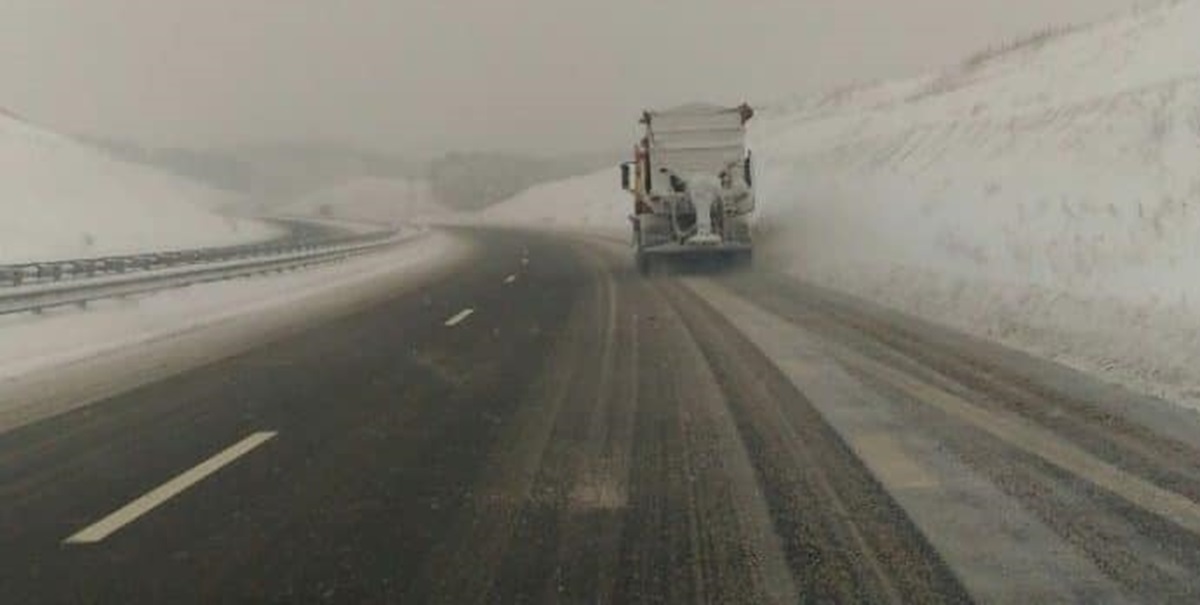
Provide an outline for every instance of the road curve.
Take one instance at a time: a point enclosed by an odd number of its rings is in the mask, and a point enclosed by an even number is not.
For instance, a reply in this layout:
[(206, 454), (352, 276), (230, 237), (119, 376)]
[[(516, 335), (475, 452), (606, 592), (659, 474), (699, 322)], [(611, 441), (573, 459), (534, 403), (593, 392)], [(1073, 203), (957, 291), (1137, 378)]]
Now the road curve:
[(458, 232), (477, 245), (458, 271), (237, 355), (0, 436), (0, 603), (316, 602), (379, 603), (704, 603), (1056, 601), (1188, 600), (1200, 582), (1200, 542), (1187, 524), (1200, 489), (1200, 453), (1185, 441), (1189, 419), (1157, 423), (1171, 412), (1124, 406), (1120, 391), (1030, 359), (764, 272), (645, 279), (607, 245), (580, 238), (484, 230)]

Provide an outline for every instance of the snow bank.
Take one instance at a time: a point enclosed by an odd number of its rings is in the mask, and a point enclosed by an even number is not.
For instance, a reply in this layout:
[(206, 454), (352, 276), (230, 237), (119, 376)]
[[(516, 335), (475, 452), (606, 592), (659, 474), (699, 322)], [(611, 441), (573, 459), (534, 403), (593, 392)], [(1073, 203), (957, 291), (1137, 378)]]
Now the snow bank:
[(629, 233), (628, 215), (632, 212), (632, 197), (620, 188), (619, 175), (615, 166), (595, 173), (535, 186), (504, 202), (488, 207), (480, 213), (480, 219), (486, 222), (518, 226), (532, 226), (560, 230), (584, 230), (627, 238)]
[(753, 123), (763, 217), (786, 233), (774, 252), (798, 275), (1048, 356), (1179, 401), (1200, 405), (1200, 206), (1200, 36), (1200, 2), (1169, 4), (1074, 31), (1047, 31), (1013, 43), (1001, 52), (985, 52), (944, 73), (847, 91), (767, 115)]
[(361, 177), (335, 186), (324, 188), (308, 194), (280, 208), (279, 212), (290, 215), (363, 222), (387, 225), (406, 223), (422, 223), (446, 213), (445, 208), (434, 202), (428, 181), (419, 180)]
[(70, 139), (36, 128), (5, 112), (0, 117), (0, 263), (85, 257), (163, 249), (232, 244), (275, 236), (278, 230), (257, 222), (218, 215), (209, 210), (230, 201), (229, 195), (142, 166), (119, 162)]
[[(800, 99), (761, 112), (749, 126), (757, 167), (761, 253), (800, 278), (843, 290), (1039, 354), (1179, 402), (1200, 408), (1200, 35), (1200, 0), (1169, 3), (1078, 29), (1050, 29), (978, 54), (947, 71), (897, 81), (851, 87), (824, 96)], [(484, 213), (507, 221), (624, 232), (628, 198), (617, 189), (615, 170), (535, 188)]]

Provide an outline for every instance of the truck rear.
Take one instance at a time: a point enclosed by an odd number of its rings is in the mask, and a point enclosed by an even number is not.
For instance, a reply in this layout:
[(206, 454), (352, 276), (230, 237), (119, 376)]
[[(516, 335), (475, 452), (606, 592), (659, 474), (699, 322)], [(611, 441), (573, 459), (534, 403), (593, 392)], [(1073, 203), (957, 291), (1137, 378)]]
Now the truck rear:
[(753, 255), (749, 219), (755, 207), (752, 158), (745, 144), (746, 124), (753, 116), (753, 110), (747, 105), (728, 107), (694, 104), (661, 111), (645, 111), (641, 120), (644, 135), (634, 149), (634, 160), (621, 165), (622, 187), (634, 197), (634, 210), (630, 217), (637, 267), (645, 274), (657, 260), (669, 258), (713, 259), (721, 262), (748, 263)]

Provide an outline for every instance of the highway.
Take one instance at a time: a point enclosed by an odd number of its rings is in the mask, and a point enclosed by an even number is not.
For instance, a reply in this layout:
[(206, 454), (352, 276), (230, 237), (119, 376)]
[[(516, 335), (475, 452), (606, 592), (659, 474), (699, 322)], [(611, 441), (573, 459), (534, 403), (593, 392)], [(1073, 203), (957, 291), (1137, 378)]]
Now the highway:
[(781, 276), (766, 266), (739, 272), (638, 276), (627, 249), (580, 236), (460, 229), (474, 252), (446, 271), (240, 351), (0, 435), (0, 603), (719, 603), (1200, 602), (1200, 422), (1196, 415), (1046, 362)]

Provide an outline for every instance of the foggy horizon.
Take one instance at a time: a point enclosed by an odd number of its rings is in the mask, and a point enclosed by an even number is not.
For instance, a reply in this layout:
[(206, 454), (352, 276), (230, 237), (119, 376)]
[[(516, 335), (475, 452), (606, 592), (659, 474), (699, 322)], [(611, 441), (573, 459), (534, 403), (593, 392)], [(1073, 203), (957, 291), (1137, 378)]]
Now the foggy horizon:
[(311, 0), (298, 0), (285, 6), (269, 3), (120, 0), (82, 4), (58, 0), (10, 0), (0, 12), (0, 87), (0, 107), (59, 132), (123, 139), (145, 145), (205, 148), (319, 142), (415, 156), (432, 156), (455, 150), (508, 150), (537, 154), (623, 149), (634, 135), (636, 117), (643, 108), (695, 101), (771, 103), (859, 82), (909, 76), (953, 64), (970, 53), (1044, 27), (1092, 21), (1142, 3), (1131, 0), (1063, 0), (1050, 7), (1036, 1), (983, 0), (967, 5), (949, 0), (923, 0), (888, 9), (860, 1), (764, 2), (753, 8), (732, 3), (672, 1), (651, 6), (620, 0), (601, 5), (540, 0), (524, 3), (525, 10), (482, 2), (460, 2), (453, 6), (362, 0), (332, 5)]

